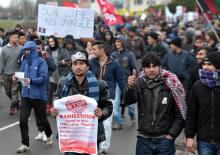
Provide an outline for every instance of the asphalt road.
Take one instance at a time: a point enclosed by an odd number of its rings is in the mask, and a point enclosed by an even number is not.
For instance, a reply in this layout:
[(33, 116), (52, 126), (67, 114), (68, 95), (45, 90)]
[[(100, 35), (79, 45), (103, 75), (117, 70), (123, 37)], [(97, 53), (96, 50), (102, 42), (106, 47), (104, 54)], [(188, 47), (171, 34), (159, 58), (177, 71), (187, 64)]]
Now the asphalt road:
[[(0, 155), (17, 155), (16, 151), (17, 149), (21, 144), (20, 131), (18, 122), (19, 118), (19, 114), (13, 116), (9, 116), (8, 113), (10, 105), (10, 101), (6, 96), (3, 89), (1, 87), (0, 100)], [(133, 155), (135, 154), (136, 132), (136, 127), (130, 124), (130, 120), (126, 119), (126, 124), (123, 130), (117, 131), (113, 131), (113, 132), (110, 151), (110, 155)], [(31, 151), (23, 154), (28, 155), (60, 155), (63, 153), (60, 153), (58, 143), (56, 139), (54, 137), (54, 144), (50, 147), (48, 146), (44, 143), (39, 141), (35, 141), (34, 138), (37, 134), (37, 129), (35, 124), (35, 120), (32, 112), (32, 114), (29, 121), (29, 129), (30, 147)], [(50, 116), (48, 118), (51, 124), (52, 129), (54, 133), (55, 136), (56, 132), (56, 127), (55, 118), (54, 118)], [(182, 149), (178, 150), (177, 150), (176, 155), (187, 155), (182, 151), (180, 151), (185, 148), (181, 147), (183, 146), (178, 146), (177, 149)]]

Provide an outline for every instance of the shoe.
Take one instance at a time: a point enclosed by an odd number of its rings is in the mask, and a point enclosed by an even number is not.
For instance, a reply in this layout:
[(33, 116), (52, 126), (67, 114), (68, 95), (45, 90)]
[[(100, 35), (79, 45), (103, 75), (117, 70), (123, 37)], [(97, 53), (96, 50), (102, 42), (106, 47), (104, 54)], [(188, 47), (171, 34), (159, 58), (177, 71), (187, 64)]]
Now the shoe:
[(22, 153), (27, 152), (31, 149), (27, 146), (22, 144), (18, 149), (16, 152), (17, 153)]
[(9, 113), (9, 115), (15, 115), (16, 113), (16, 108), (15, 107), (11, 107)]
[(123, 129), (123, 125), (117, 123), (111, 128), (114, 130), (119, 130)]
[(43, 142), (47, 142), (47, 137), (44, 131), (42, 133), (42, 138)]
[(105, 155), (109, 154), (109, 150), (107, 149), (100, 149), (99, 151), (99, 155)]
[(136, 124), (136, 118), (135, 117), (131, 117), (130, 120), (131, 120), (131, 124), (134, 125)]
[(51, 137), (47, 137), (47, 143), (48, 145), (52, 145), (53, 143), (53, 135), (49, 136)]
[[(37, 137), (36, 135), (35, 140), (43, 140), (43, 132), (39, 131)], [(45, 134), (45, 133), (44, 132), (44, 134)]]

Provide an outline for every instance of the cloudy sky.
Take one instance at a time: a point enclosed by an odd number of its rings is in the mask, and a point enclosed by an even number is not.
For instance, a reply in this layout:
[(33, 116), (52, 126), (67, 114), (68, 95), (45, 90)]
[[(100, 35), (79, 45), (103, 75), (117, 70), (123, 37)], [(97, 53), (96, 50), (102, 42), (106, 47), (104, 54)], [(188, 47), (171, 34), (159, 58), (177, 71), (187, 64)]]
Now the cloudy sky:
[(7, 7), (8, 7), (11, 1), (12, 0), (0, 0), (0, 6)]

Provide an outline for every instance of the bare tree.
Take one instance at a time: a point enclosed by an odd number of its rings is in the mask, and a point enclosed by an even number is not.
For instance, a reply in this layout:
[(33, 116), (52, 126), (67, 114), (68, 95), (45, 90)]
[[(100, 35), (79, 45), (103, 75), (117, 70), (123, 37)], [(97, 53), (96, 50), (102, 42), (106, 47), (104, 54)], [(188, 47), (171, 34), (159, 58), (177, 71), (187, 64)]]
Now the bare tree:
[(14, 18), (15, 19), (19, 19), (17, 18), (22, 17), (23, 13), (22, 12), (22, 8), (20, 4), (19, 0), (13, 0), (15, 1), (11, 1), (9, 8), (7, 9), (10, 17)]

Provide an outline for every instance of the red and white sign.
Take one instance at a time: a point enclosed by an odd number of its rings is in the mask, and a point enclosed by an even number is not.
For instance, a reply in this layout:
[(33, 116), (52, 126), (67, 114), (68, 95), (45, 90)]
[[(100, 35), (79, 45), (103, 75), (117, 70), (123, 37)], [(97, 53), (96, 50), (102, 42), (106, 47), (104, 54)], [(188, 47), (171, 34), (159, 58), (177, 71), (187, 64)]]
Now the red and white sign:
[(61, 152), (70, 152), (90, 154), (97, 154), (97, 142), (98, 118), (94, 115), (94, 111), (97, 106), (97, 102), (92, 98), (86, 97), (88, 96), (78, 95), (72, 95), (74, 96), (70, 96), (57, 100), (54, 101), (54, 107), (58, 110), (57, 123), (58, 132), (59, 138), (59, 147)]
[(106, 24), (109, 25), (123, 24), (123, 22), (121, 16), (119, 16), (116, 12), (115, 13), (114, 6), (106, 0), (97, 0), (98, 4), (99, 4), (100, 8), (105, 20)]

